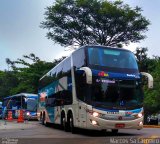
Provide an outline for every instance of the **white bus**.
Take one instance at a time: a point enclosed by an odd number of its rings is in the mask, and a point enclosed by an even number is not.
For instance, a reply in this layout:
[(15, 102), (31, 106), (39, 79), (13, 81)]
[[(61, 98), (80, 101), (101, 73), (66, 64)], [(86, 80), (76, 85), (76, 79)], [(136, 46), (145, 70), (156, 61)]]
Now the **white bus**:
[(138, 69), (137, 63), (134, 55), (131, 51), (123, 49), (118, 48), (114, 48), (102, 46), (85, 46), (80, 48), (73, 52), (70, 56), (66, 58), (57, 65), (41, 78), (39, 84), (38, 113), (38, 117), (42, 124), (47, 125), (48, 123), (52, 123), (59, 124), (63, 127), (65, 131), (70, 131), (75, 132), (75, 128), (81, 128), (95, 130), (106, 130), (110, 129), (112, 132), (117, 133), (119, 129), (143, 129), (143, 119), (144, 115), (143, 106), (143, 98), (142, 79), (142, 75), (148, 77), (148, 87), (151, 88), (153, 87), (153, 79), (151, 75), (144, 72), (140, 73)]

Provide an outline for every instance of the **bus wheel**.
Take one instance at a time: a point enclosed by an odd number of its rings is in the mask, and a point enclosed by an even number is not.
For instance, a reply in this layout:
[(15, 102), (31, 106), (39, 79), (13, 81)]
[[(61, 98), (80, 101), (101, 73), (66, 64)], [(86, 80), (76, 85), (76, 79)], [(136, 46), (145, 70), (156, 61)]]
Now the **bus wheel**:
[(42, 113), (40, 115), (40, 123), (43, 124), (43, 120)]
[(42, 123), (42, 114), (40, 114), (39, 122)]
[(63, 131), (64, 128), (64, 120), (65, 120), (62, 114), (61, 115), (61, 122), (60, 126)]
[(44, 124), (45, 119), (45, 115), (44, 113), (42, 117), (41, 115), (41, 122), (43, 126)]
[(48, 126), (48, 122), (47, 124), (46, 119), (45, 112), (43, 115), (43, 119), (42, 124), (46, 126)]
[(67, 121), (66, 122), (65, 114), (63, 112), (61, 115), (61, 126), (64, 131), (69, 132), (69, 125)]
[(76, 128), (74, 126), (74, 122), (73, 115), (71, 113), (69, 120), (69, 121), (70, 130), (73, 134), (76, 133)]
[(118, 129), (112, 129), (111, 133), (112, 131), (112, 134), (117, 134), (118, 133)]

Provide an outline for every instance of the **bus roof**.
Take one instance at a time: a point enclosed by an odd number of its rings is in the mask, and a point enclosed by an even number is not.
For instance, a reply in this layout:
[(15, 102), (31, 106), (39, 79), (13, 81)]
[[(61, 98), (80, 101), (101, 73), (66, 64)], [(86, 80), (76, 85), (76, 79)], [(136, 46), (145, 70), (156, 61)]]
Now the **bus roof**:
[(68, 56), (55, 66), (49, 71), (38, 80), (42, 80), (45, 76), (49, 75), (51, 71), (57, 67), (59, 66), (57, 65), (59, 65), (68, 58), (71, 57), (72, 54), (78, 50), (81, 49), (89, 47), (95, 48), (102, 47), (100, 48), (114, 49), (126, 51), (130, 51), (131, 52), (130, 50), (122, 48), (113, 47), (109, 46), (97, 45), (86, 45), (78, 48), (74, 51)]
[(21, 97), (22, 96), (30, 98), (38, 98), (38, 95), (37, 94), (25, 93), (21, 93), (19, 94), (18, 94), (10, 96), (4, 98), (4, 100), (7, 99), (9, 99), (13, 97)]

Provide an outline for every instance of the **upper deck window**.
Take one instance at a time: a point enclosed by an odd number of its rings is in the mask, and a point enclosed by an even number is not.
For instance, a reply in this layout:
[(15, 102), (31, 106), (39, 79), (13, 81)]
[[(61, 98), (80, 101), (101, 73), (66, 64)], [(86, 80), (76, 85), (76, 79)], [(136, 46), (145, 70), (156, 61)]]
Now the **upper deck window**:
[(85, 66), (85, 54), (84, 49), (80, 49), (78, 50), (73, 53), (73, 65), (74, 67), (79, 68)]
[(112, 48), (94, 47), (95, 48), (90, 47), (89, 49), (88, 47), (88, 62), (90, 66), (99, 67), (107, 67), (108, 69), (116, 71), (121, 70), (134, 70), (131, 72), (137, 72), (138, 70), (138, 68), (136, 60), (134, 54), (132, 52), (125, 50), (116, 49)]

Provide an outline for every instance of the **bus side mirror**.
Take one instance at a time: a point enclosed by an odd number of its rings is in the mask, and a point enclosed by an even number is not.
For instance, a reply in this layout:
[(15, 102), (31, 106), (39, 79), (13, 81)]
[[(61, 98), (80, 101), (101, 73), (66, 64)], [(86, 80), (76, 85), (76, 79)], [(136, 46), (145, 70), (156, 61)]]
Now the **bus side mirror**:
[(83, 68), (78, 69), (85, 72), (86, 76), (86, 83), (88, 84), (92, 84), (92, 72), (90, 68), (86, 67), (81, 67)]
[(145, 72), (141, 72), (141, 76), (142, 75), (148, 78), (148, 88), (151, 89), (153, 88), (153, 78), (151, 74), (150, 76), (150, 74)]

